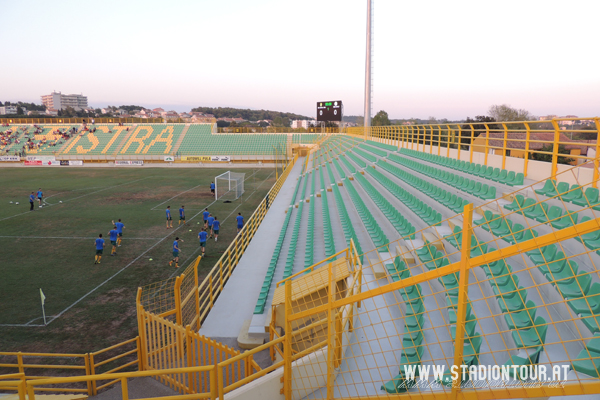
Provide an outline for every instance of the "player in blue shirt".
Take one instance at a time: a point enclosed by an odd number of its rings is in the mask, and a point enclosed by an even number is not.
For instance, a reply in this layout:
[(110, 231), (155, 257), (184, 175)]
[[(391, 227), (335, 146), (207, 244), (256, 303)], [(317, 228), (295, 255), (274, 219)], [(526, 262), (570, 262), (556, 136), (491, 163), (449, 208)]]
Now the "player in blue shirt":
[(182, 223), (183, 220), (184, 225), (187, 225), (185, 221), (185, 212), (183, 204), (179, 210), (179, 212), (180, 218), (178, 226), (179, 225)]
[(210, 214), (207, 208), (205, 208), (205, 211), (201, 214), (203, 214), (204, 226), (204, 228), (208, 228), (207, 222)]
[(201, 249), (202, 255), (203, 258), (205, 254), (206, 240), (207, 242), (208, 233), (206, 232), (206, 228), (203, 228), (201, 232), (198, 235)]
[(43, 193), (41, 188), (40, 187), (37, 193), (37, 197), (39, 204), (40, 209), (42, 206)]
[(112, 245), (111, 256), (113, 256), (116, 254), (116, 250), (118, 238), (118, 230), (117, 226), (114, 226), (112, 230), (109, 231), (109, 238)]
[(113, 225), (117, 227), (116, 228), (118, 235), (116, 242), (117, 242), (118, 247), (121, 247), (122, 238), (123, 234), (123, 230), (125, 227), (123, 223), (122, 224), (121, 219), (118, 219), (118, 221), (115, 225), (114, 221), (112, 221)]
[[(167, 206), (166, 211), (166, 229), (173, 228), (172, 224), (172, 220), (170, 206)], [(170, 223), (170, 227), (169, 225)]]
[(220, 223), (217, 216), (215, 216), (214, 219), (212, 226), (213, 231), (215, 238), (215, 242), (217, 241), (220, 227)]
[(208, 221), (208, 228), (210, 231), (210, 238), (214, 237), (213, 236), (213, 230), (212, 226), (215, 218), (211, 215), (213, 214), (209, 214)]
[[(181, 251), (178, 245), (180, 240), (179, 237), (176, 237), (172, 247), (172, 253), (174, 258), (169, 262), (169, 266), (173, 266), (172, 265), (174, 261), (175, 263), (176, 268), (179, 268), (178, 262), (179, 260), (179, 254)], [(181, 239), (181, 242), (183, 242), (183, 239)]]
[(103, 240), (102, 238), (102, 234), (99, 234), (99, 236), (95, 241), (95, 247), (96, 251), (95, 260), (94, 264), (100, 264), (100, 262), (105, 244), (104, 238)]
[(30, 211), (34, 211), (34, 203), (35, 199), (34, 192), (31, 192), (30, 196), (29, 197), (30, 207)]
[(238, 216), (236, 217), (237, 223), (237, 232), (239, 233), (243, 227), (244, 221), (244, 219), (240, 212), (239, 214), (238, 212)]
[(215, 186), (214, 182), (211, 182), (210, 187), (211, 193), (214, 194), (215, 194)]

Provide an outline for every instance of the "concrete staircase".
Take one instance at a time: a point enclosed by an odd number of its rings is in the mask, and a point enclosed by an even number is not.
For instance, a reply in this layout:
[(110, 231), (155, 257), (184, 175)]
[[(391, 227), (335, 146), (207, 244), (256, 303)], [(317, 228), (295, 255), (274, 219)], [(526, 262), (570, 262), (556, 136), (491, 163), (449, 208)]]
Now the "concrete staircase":
[(118, 155), (118, 154), (125, 145), (130, 137), (137, 127), (137, 124), (133, 124), (135, 125), (132, 125), (130, 130), (129, 131), (123, 138), (115, 151), (112, 155)]
[(173, 147), (172, 154), (177, 154), (178, 151), (180, 146), (183, 141), (184, 138), (188, 131), (191, 124), (187, 123), (189, 124), (186, 124), (182, 132), (177, 141)]

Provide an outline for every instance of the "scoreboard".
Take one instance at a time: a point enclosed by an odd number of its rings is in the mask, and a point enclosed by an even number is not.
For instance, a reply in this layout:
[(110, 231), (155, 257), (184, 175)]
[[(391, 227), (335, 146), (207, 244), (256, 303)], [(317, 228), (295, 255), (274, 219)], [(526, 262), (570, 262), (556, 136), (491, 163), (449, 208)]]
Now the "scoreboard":
[(324, 101), (322, 102), (317, 102), (317, 121), (342, 121), (342, 117), (343, 111), (342, 101)]

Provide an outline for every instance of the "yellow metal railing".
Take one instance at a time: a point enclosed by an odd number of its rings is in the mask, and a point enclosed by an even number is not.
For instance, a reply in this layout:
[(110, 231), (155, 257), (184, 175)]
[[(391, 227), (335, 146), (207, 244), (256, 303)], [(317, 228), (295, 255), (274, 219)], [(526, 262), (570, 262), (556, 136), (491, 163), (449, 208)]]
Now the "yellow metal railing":
[(599, 147), (598, 135), (600, 131), (600, 118), (594, 118), (556, 118), (551, 120), (535, 121), (482, 122), (372, 127), (366, 128), (362, 127), (346, 128), (345, 133), (359, 138), (379, 141), (391, 145), (476, 163), (524, 173), (526, 177), (532, 172), (531, 163), (538, 160), (547, 161), (551, 164), (550, 176), (557, 176), (560, 162), (575, 165), (593, 162), (595, 167), (593, 182), (599, 181), (598, 170), (600, 166), (597, 158)]
[[(95, 352), (82, 354), (56, 353), (12, 352), (0, 352), (0, 368), (12, 369), (17, 370), (24, 380), (46, 378), (54, 374), (75, 374), (79, 376), (92, 376), (103, 373), (112, 373), (132, 367), (139, 368), (141, 361), (139, 336), (123, 342)], [(110, 382), (99, 387), (95, 387), (95, 381), (89, 380), (86, 387), (60, 387), (39, 388), (38, 391), (55, 392), (85, 393), (89, 395), (96, 395), (100, 389), (111, 385), (116, 382)], [(35, 374), (28, 374), (32, 371), (41, 371)], [(6, 378), (15, 374), (0, 376)], [(0, 388), (4, 385), (0, 382)]]

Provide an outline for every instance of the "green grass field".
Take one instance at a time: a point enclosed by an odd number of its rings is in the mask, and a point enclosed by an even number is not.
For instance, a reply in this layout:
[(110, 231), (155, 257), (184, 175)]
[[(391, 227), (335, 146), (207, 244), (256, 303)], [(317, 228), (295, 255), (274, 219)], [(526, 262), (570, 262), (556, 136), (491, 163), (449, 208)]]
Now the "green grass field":
[[(2, 338), (2, 351), (91, 351), (136, 336), (135, 294), (138, 287), (177, 275), (200, 254), (197, 236), (202, 224), (202, 211), (206, 207), (223, 222), (218, 242), (208, 241), (206, 256), (200, 263), (200, 274), (211, 269), (237, 233), (235, 217), (239, 211), (247, 220), (276, 180), (273, 169), (231, 170), (246, 173), (245, 193), (242, 199), (230, 203), (216, 202), (209, 189), (210, 181), (227, 169), (161, 168), (24, 168), (4, 169), (0, 175), (0, 253), (0, 334)], [(125, 225), (122, 247), (118, 248), (116, 256), (111, 257), (108, 232), (119, 217)], [(180, 268), (168, 267), (174, 236), (182, 238)], [(47, 205), (30, 213), (28, 195), (39, 188), (43, 190)], [(101, 232), (108, 243), (100, 265), (94, 265), (94, 241)], [(165, 229), (165, 207), (171, 205), (174, 229)], [(45, 311), (49, 325), (43, 326), (39, 289), (46, 295)], [(188, 226), (178, 227), (180, 205), (185, 205)]]

